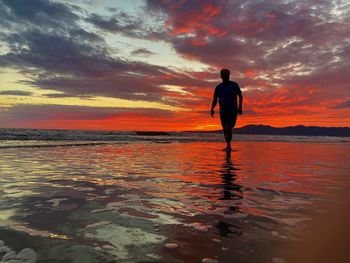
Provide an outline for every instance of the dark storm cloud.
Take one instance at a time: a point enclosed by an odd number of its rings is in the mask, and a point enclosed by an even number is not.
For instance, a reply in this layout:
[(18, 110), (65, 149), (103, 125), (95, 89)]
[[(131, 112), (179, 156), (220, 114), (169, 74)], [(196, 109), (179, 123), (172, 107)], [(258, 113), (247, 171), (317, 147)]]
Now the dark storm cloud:
[[(125, 19), (122, 20), (115, 17), (106, 18), (102, 16), (95, 14), (91, 14), (91, 16), (86, 20), (89, 22), (102, 29), (107, 30), (105, 31), (116, 32), (134, 30), (138, 29), (140, 25), (140, 22), (134, 23), (136, 22), (130, 19)], [(125, 16), (121, 16), (123, 17), (125, 18)]]
[(74, 75), (82, 75), (97, 74), (103, 72), (107, 69), (117, 69), (121, 67), (122, 62), (111, 59), (105, 49), (98, 49), (91, 44), (84, 43), (84, 41), (78, 42), (78, 39), (75, 40), (69, 36), (64, 36), (38, 31), (31, 30), (20, 34), (13, 34), (7, 38), (13, 46), (21, 46), (17, 49), (13, 48), (11, 52), (0, 57), (0, 63), (4, 66), (16, 66), (16, 68), (21, 68), (24, 72), (33, 69), (33, 72), (41, 72), (57, 74)]
[(253, 67), (258, 70), (279, 68), (289, 63), (302, 63), (306, 65), (328, 61), (333, 55), (333, 49), (345, 36), (349, 35), (350, 29), (343, 24), (347, 21), (329, 22), (329, 13), (334, 4), (330, 1), (319, 1), (315, 4), (311, 1), (303, 1), (304, 5), (299, 1), (181, 1), (148, 1), (151, 7), (157, 6), (168, 14), (169, 33), (173, 35), (172, 42), (177, 51), (186, 56), (195, 58), (210, 64), (215, 64), (219, 66), (228, 64), (235, 65), (243, 70)]
[[(216, 67), (227, 67), (232, 69), (232, 76), (244, 86), (268, 90), (271, 95), (282, 87), (287, 88), (286, 96), (293, 94), (296, 88), (301, 95), (309, 96), (302, 102), (311, 106), (318, 103), (326, 103), (330, 99), (335, 99), (341, 96), (350, 96), (350, 91), (346, 86), (350, 81), (350, 65), (347, 58), (349, 54), (350, 16), (350, 8), (346, 1), (296, 1), (260, 1), (256, 0), (240, 1), (202, 1), (148, 0), (147, 5), (149, 9), (163, 12), (167, 17), (166, 23), (169, 40), (179, 54), (191, 59), (200, 61)], [(307, 93), (312, 87), (314, 92)]]
[[(176, 96), (177, 94), (160, 87), (160, 85), (178, 85), (204, 87), (209, 85), (204, 78), (198, 79), (190, 73), (184, 73), (174, 72), (168, 68), (151, 65), (126, 59), (119, 56), (118, 50), (112, 50), (105, 42), (102, 36), (84, 29), (80, 22), (88, 22), (105, 31), (116, 32), (137, 38), (144, 37), (151, 39), (157, 38), (165, 32), (157, 32), (143, 24), (141, 20), (116, 10), (114, 17), (105, 17), (95, 14), (89, 14), (83, 18), (78, 7), (50, 1), (42, 1), (36, 0), (29, 4), (23, 1), (1, 1), (3, 20), (12, 28), (11, 32), (4, 31), (0, 36), (1, 40), (8, 44), (11, 51), (4, 55), (0, 56), (0, 66), (14, 68), (24, 74), (30, 76), (29, 80), (21, 81), (22, 84), (63, 92), (59, 94), (51, 94), (47, 97), (71, 97), (106, 96), (136, 100), (156, 101), (173, 105), (182, 105), (188, 100)], [(147, 55), (152, 54), (146, 49), (134, 50), (133, 55)]]
[(346, 100), (334, 106), (335, 109), (339, 109), (350, 108), (350, 100)]
[(0, 40), (5, 41), (11, 50), (8, 54), (0, 56), (0, 65), (22, 69), (23, 73), (42, 72), (50, 74), (62, 74), (60, 73), (74, 74), (78, 71), (88, 73), (104, 64), (108, 58), (107, 52), (105, 48), (100, 48), (99, 44), (103, 43), (103, 39), (94, 33), (88, 32), (78, 25), (80, 17), (74, 13), (76, 8), (56, 2), (36, 0), (32, 1), (23, 1), (17, 0), (13, 1), (1, 0), (1, 12), (5, 14), (3, 21), (10, 25), (11, 31), (5, 31), (0, 36)]
[(51, 98), (65, 98), (70, 97), (70, 95), (63, 93), (51, 93), (43, 95), (44, 97)]
[[(189, 1), (161, 0), (147, 0), (144, 15), (131, 15), (116, 9), (109, 9), (109, 14), (104, 16), (96, 13), (90, 13), (75, 5), (43, 0), (24, 1), (16, 0), (0, 0), (0, 41), (6, 43), (11, 52), (0, 56), (0, 66), (13, 68), (30, 77), (23, 83), (45, 89), (59, 91), (64, 94), (51, 94), (46, 96), (57, 97), (69, 96), (82, 97), (105, 96), (163, 102), (173, 105), (204, 107), (211, 96), (211, 90), (215, 85), (211, 80), (218, 79), (217, 70), (222, 67), (230, 67), (232, 77), (240, 83), (242, 87), (250, 87), (246, 92), (252, 105), (252, 112), (262, 99), (266, 106), (271, 98), (276, 98), (275, 105), (285, 105), (288, 99), (288, 106), (321, 104), (333, 99), (350, 96), (347, 84), (350, 80), (350, 67), (347, 59), (350, 53), (349, 39), (350, 29), (349, 8), (344, 1), (307, 0), (303, 1), (260, 1), (256, 0), (220, 1), (193, 0)], [(168, 42), (178, 54), (191, 60), (203, 62), (211, 66), (209, 73), (183, 72), (139, 62), (122, 57), (120, 51), (108, 46), (105, 40), (106, 33), (121, 34), (135, 39), (160, 40)], [(161, 88), (160, 85), (180, 85), (188, 94), (184, 95)], [(132, 52), (135, 57), (150, 54), (147, 49), (139, 49)], [(163, 23), (148, 23), (146, 17), (154, 16)], [(264, 90), (269, 96), (260, 96), (259, 90)], [(283, 93), (276, 91), (283, 87)]]
[[(30, 75), (30, 79), (23, 83), (42, 88), (65, 92), (67, 96), (93, 96), (97, 95), (133, 99), (138, 99), (154, 101), (162, 101), (161, 94), (164, 90), (159, 85), (155, 79), (172, 72), (169, 69), (129, 60), (118, 56), (118, 50), (111, 50), (100, 35), (85, 30), (79, 23), (83, 21), (76, 13), (78, 8), (70, 5), (66, 5), (51, 1), (42, 1), (36, 0), (32, 2), (20, 1), (10, 1), (2, 0), (1, 5), (1, 12), (4, 16), (3, 22), (9, 25), (12, 31), (1, 33), (0, 40), (5, 42), (10, 48), (11, 52), (0, 56), (0, 67), (11, 67)], [(93, 24), (112, 30), (127, 30), (135, 29), (136, 25), (124, 25), (118, 27), (117, 20), (108, 21), (99, 16), (92, 14), (89, 19)], [(127, 23), (129, 18), (125, 15), (121, 15), (122, 22)], [(153, 78), (148, 83), (145, 78)]]
[(17, 90), (7, 90), (5, 91), (0, 91), (0, 95), (6, 95), (21, 96), (28, 96), (33, 94), (32, 92)]
[(73, 106), (59, 105), (54, 105), (50, 104), (46, 105), (42, 104), (43, 105), (17, 105), (2, 112), (0, 106), (0, 117), (3, 123), (10, 122), (15, 123), (40, 121), (51, 120), (94, 120), (109, 119), (132, 114), (136, 114), (148, 117), (171, 117), (174, 113), (166, 110), (143, 108), (142, 110), (138, 109), (120, 108), (98, 107)]
[(145, 17), (148, 13), (143, 13), (138, 16), (132, 16), (122, 11), (116, 9), (112, 11), (112, 15), (108, 16), (104, 16), (96, 14), (90, 14), (85, 20), (103, 31), (114, 33), (119, 33), (129, 37), (142, 39), (153, 40), (165, 40), (166, 36), (164, 29), (161, 26), (150, 23), (145, 23)]
[[(134, 65), (127, 71), (119, 71), (104, 72), (99, 75), (85, 75), (81, 77), (72, 78), (68, 77), (52, 76), (43, 76), (33, 81), (23, 81), (21, 82), (30, 85), (34, 85), (48, 89), (64, 92), (63, 94), (58, 94), (59, 97), (70, 96), (70, 97), (77, 96), (81, 97), (96, 96), (96, 95), (114, 97), (135, 100), (156, 101), (165, 103), (171, 105), (184, 105), (178, 100), (182, 100), (178, 93), (168, 91), (160, 85), (192, 85), (201, 88), (211, 86), (203, 79), (197, 79), (185, 74), (179, 73), (175, 74), (165, 68), (159, 67), (151, 67), (147, 65), (140, 64)], [(56, 93), (49, 96), (56, 97)], [(192, 97), (190, 94), (185, 97)]]
[(72, 11), (78, 7), (74, 6), (68, 6), (61, 3), (51, 1), (37, 0), (26, 1), (24, 0), (0, 0), (0, 13), (2, 18), (0, 23), (11, 27), (16, 29), (16, 24), (22, 24), (22, 27), (41, 26), (47, 28), (56, 29), (60, 29), (63, 20), (66, 24), (73, 23), (78, 19), (78, 16)]

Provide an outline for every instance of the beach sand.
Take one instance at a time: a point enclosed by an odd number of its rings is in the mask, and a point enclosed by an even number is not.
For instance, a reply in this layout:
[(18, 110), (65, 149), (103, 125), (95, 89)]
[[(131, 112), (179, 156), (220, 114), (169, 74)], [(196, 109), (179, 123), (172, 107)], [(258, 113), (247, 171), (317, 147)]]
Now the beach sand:
[(239, 262), (294, 262), (298, 255), (284, 252), (282, 248), (297, 246), (306, 242), (304, 231), (316, 221), (329, 215), (329, 207), (340, 202), (336, 195), (347, 190), (349, 185), (350, 151), (348, 143), (281, 142), (263, 141), (241, 141), (233, 143), (233, 152), (229, 154), (222, 150), (225, 145), (221, 142), (166, 142), (138, 141), (79, 146), (75, 145), (48, 147), (4, 148), (0, 150), (0, 257), (13, 258), (22, 263), (26, 257), (38, 262)]

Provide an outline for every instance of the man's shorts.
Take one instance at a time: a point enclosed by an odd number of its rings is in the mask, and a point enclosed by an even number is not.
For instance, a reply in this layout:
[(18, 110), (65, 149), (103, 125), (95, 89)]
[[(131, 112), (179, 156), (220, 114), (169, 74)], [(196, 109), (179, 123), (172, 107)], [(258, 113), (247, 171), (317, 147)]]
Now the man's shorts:
[(237, 118), (237, 111), (229, 112), (224, 112), (220, 111), (220, 118), (223, 129), (226, 125), (230, 125), (231, 129), (232, 128), (235, 126)]

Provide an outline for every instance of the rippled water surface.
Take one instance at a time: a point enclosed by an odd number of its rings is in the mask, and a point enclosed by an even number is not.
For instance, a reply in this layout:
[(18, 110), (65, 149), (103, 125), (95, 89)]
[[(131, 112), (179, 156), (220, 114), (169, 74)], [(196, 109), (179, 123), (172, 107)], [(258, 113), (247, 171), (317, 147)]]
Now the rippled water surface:
[(349, 143), (267, 142), (241, 141), (234, 144), (234, 150), (230, 155), (223, 151), (223, 143), (215, 142), (160, 143), (146, 142), (75, 146), (11, 148), (0, 149), (0, 257), (11, 257), (20, 262), (26, 252), (39, 262), (203, 262), (238, 262), (259, 262), (264, 251), (271, 250), (272, 255), (279, 257), (278, 252), (273, 250), (274, 246), (296, 242), (302, 238), (302, 228), (311, 222), (314, 216), (325, 213), (323, 206), (332, 199), (333, 195), (347, 186), (350, 163)]

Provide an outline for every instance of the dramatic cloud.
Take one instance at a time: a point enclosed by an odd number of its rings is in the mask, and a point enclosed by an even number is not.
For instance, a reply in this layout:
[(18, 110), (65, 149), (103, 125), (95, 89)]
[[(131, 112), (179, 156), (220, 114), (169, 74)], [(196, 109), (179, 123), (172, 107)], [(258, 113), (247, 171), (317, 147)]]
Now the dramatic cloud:
[(33, 94), (32, 92), (17, 90), (7, 90), (5, 91), (0, 91), (0, 95), (5, 95), (20, 96), (28, 96)]
[(73, 7), (63, 5), (55, 2), (43, 1), (34, 1), (32, 8), (25, 9), (23, 1), (2, 1), (2, 12), (7, 20), (6, 22), (13, 30), (3, 33), (1, 39), (9, 45), (11, 51), (4, 55), (0, 56), (0, 65), (4, 67), (10, 67), (18, 69), (25, 73), (32, 75), (31, 81), (27, 81), (28, 84), (47, 89), (62, 91), (74, 96), (99, 95), (133, 99), (139, 99), (139, 94), (147, 94), (141, 99), (159, 100), (163, 89), (151, 82), (144, 82), (144, 77), (157, 78), (169, 72), (168, 69), (143, 63), (126, 60), (114, 55), (112, 48), (108, 47), (103, 39), (97, 34), (85, 31), (79, 24), (80, 17), (73, 13)]
[[(350, 8), (345, 1), (217, 1), (154, 1), (148, 0), (148, 5), (151, 9), (160, 10), (168, 15), (166, 23), (172, 44), (179, 53), (188, 58), (199, 60), (217, 67), (225, 66), (232, 69), (234, 77), (245, 87), (250, 87), (247, 92), (249, 104), (258, 111), (276, 106), (283, 108), (290, 108), (286, 112), (304, 106), (305, 110), (321, 110), (320, 103), (324, 108), (330, 106), (338, 99), (343, 96), (350, 97), (350, 91), (348, 84), (350, 80), (350, 64), (345, 54), (349, 54), (350, 18)], [(265, 92), (261, 94), (260, 89)]]
[[(300, 124), (329, 125), (330, 121), (322, 120), (325, 115), (338, 120), (345, 126), (350, 124), (345, 117), (349, 116), (350, 80), (350, 64), (348, 60), (350, 53), (350, 7), (346, 0), (325, 1), (303, 0), (263, 1), (259, 0), (236, 1), (226, 0), (211, 1), (195, 0), (150, 0), (137, 2), (139, 9), (133, 10), (126, 4), (111, 3), (100, 8), (91, 8), (79, 1), (73, 2), (35, 0), (28, 2), (17, 0), (0, 0), (0, 67), (16, 70), (25, 77), (19, 84), (47, 91), (45, 97), (55, 99), (68, 97), (91, 98), (98, 96), (162, 103), (171, 106), (176, 106), (193, 113), (193, 127), (211, 123), (205, 120), (214, 88), (218, 83), (218, 71), (223, 67), (231, 68), (231, 77), (240, 84), (243, 90), (246, 121), (279, 125), (278, 118), (295, 125), (296, 116), (305, 116)], [(12, 91), (1, 91), (0, 95), (15, 95), (35, 96), (28, 91), (20, 91), (16, 88)], [(190, 63), (202, 63), (194, 69)], [(119, 111), (131, 118), (135, 115)], [(172, 65), (180, 56), (183, 60)], [(182, 125), (182, 118), (174, 118)]]
[(349, 108), (350, 108), (350, 100), (345, 100), (347, 101), (344, 101), (334, 106), (334, 108), (338, 109)]
[[(156, 127), (157, 130), (179, 130), (194, 129), (193, 125), (192, 118), (203, 119), (203, 115), (200, 113), (187, 112), (181, 114), (166, 110), (154, 109), (128, 109), (122, 108), (92, 107), (73, 106), (51, 105), (18, 105), (8, 109), (0, 110), (0, 119), (4, 121), (2, 127), (33, 127), (34, 123), (36, 128), (79, 129), (94, 129), (117, 130), (149, 130), (149, 127)], [(179, 127), (178, 122), (181, 122), (183, 125)]]
[(141, 55), (148, 56), (154, 54), (154, 52), (152, 52), (144, 48), (139, 48), (141, 49), (137, 49), (131, 52), (132, 55)]
[[(140, 13), (137, 15), (131, 15), (117, 9), (112, 10), (110, 15), (104, 16), (93, 13), (85, 19), (86, 21), (92, 24), (102, 31), (113, 33), (119, 33), (126, 36), (138, 39), (159, 40), (164, 40), (166, 36), (165, 31), (162, 25), (160, 24), (149, 22), (151, 18), (148, 13)], [(156, 16), (159, 19), (163, 19), (157, 14), (151, 14)]]
[[(4, 16), (13, 29), (11, 32), (4, 33), (1, 39), (9, 45), (11, 51), (4, 55), (0, 56), (0, 65), (4, 67), (11, 67), (31, 75), (31, 79), (24, 82), (29, 85), (63, 92), (59, 97), (68, 96), (106, 96), (127, 99), (165, 102), (169, 104), (176, 103), (174, 98), (168, 100), (165, 95), (170, 93), (161, 86), (165, 84), (191, 84), (192, 80), (183, 74), (178, 74), (167, 68), (126, 59), (118, 56), (118, 49), (114, 52), (113, 48), (108, 46), (101, 36), (95, 33), (85, 31), (79, 24), (81, 18), (75, 14), (76, 8), (54, 2), (42, 1), (35, 1), (32, 8), (27, 9), (23, 7), (23, 2), (3, 1), (2, 5)], [(123, 14), (121, 18), (123, 22), (131, 24), (118, 27), (116, 18), (107, 22), (101, 17), (92, 13), (87, 20), (107, 30), (116, 30), (123, 29), (130, 30), (137, 29), (137, 24), (131, 25), (132, 19)], [(144, 48), (132, 51), (134, 55), (153, 54)], [(27, 26), (22, 26), (25, 19)], [(57, 97), (56, 95), (48, 96)]]

